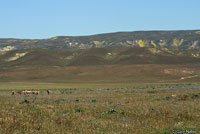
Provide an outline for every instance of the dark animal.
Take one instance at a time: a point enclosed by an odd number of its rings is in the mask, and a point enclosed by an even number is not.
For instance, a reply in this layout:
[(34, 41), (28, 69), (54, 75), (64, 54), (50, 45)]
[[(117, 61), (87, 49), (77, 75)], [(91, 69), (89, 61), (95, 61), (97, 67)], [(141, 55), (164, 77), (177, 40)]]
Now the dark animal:
[(50, 90), (47, 90), (47, 94), (49, 95), (50, 94)]
[(12, 91), (12, 95), (16, 94), (15, 93), (15, 91)]

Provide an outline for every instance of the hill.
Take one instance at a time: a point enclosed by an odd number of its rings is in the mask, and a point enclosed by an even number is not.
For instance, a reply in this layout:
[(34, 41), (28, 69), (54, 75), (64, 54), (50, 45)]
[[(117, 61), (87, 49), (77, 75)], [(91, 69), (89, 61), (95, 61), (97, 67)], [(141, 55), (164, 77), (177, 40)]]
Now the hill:
[(87, 82), (113, 83), (148, 82), (198, 82), (200, 79), (200, 49), (183, 50), (172, 48), (92, 48), (90, 49), (31, 49), (15, 50), (1, 53), (0, 58), (0, 82), (19, 82), (23, 81), (36, 82), (60, 82), (67, 83), (80, 82), (82, 83)]
[(101, 65), (128, 64), (200, 64), (200, 49), (184, 50), (169, 48), (112, 48), (92, 48), (90, 49), (80, 49), (76, 50), (60, 49), (31, 49), (15, 50), (1, 53), (0, 58), (0, 67), (28, 66), (80, 66)]
[(16, 49), (23, 49), (40, 48), (57, 49), (61, 49), (65, 48), (70, 49), (75, 49), (98, 48), (118, 48), (135, 47), (139, 47), (162, 48), (176, 48), (187, 49), (200, 48), (200, 30), (186, 30), (184, 31), (144, 31), (126, 32), (122, 32), (102, 34), (87, 36), (62, 36), (54, 37), (47, 39), (36, 39), (32, 40), (28, 39), (11, 39), (13, 38), (5, 39), (0, 39), (0, 51), (6, 51)]

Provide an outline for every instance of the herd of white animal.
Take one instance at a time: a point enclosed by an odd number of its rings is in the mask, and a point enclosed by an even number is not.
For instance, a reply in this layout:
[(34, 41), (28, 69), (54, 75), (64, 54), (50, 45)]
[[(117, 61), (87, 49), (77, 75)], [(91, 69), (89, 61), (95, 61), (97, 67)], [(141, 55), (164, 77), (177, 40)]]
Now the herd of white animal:
[[(12, 95), (18, 94), (23, 95), (29, 95), (33, 94), (37, 95), (41, 92), (38, 90), (25, 90), (21, 91), (12, 91)], [(46, 90), (47, 94), (49, 95), (50, 94), (50, 90)]]

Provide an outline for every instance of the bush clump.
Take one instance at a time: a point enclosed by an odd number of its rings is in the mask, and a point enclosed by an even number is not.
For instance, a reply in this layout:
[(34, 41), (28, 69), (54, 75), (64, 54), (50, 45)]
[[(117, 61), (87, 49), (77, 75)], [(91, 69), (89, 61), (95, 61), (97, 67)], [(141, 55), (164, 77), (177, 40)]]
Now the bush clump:
[(76, 99), (75, 102), (80, 102), (80, 99)]
[(111, 114), (116, 113), (118, 112), (114, 109), (110, 109), (112, 110), (105, 111), (104, 113)]
[(26, 99), (23, 100), (23, 101), (18, 104), (31, 104), (29, 103), (31, 102)]
[(79, 113), (83, 111), (83, 110), (80, 109), (80, 108), (76, 108), (78, 109), (75, 109), (75, 113)]
[(155, 101), (159, 101), (164, 100), (166, 101), (171, 99), (171, 97), (169, 96), (164, 97), (155, 99)]
[(96, 102), (96, 99), (92, 99), (91, 102), (94, 102), (92, 103)]

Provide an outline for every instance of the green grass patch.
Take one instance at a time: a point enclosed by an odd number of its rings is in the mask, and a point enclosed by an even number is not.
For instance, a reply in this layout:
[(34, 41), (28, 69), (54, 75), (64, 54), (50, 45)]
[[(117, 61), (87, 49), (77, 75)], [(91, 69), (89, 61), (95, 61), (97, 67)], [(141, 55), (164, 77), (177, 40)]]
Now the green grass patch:
[(167, 101), (171, 99), (171, 97), (169, 96), (164, 97), (155, 99), (153, 100), (155, 101), (163, 101), (161, 100), (166, 101)]

